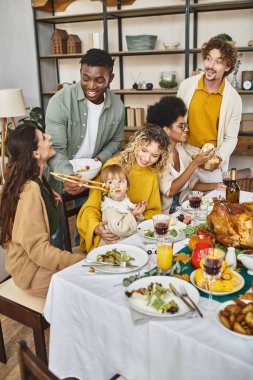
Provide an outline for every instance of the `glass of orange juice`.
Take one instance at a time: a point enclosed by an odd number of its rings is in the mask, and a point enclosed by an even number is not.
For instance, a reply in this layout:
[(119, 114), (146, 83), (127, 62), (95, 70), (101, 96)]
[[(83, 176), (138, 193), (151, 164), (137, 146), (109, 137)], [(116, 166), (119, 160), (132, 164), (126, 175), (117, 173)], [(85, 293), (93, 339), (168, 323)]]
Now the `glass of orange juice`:
[(166, 271), (172, 267), (173, 253), (173, 240), (168, 238), (158, 239), (157, 252), (157, 262), (158, 274), (162, 274), (167, 272)]

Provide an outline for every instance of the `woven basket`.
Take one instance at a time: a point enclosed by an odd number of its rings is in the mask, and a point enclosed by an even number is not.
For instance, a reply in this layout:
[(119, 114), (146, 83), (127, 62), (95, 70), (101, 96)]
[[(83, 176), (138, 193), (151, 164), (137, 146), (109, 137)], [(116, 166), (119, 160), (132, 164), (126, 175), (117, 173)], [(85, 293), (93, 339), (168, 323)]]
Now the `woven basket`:
[(253, 192), (253, 178), (245, 178), (243, 179), (237, 179), (237, 182), (241, 190), (244, 191)]
[(154, 50), (157, 38), (157, 36), (155, 35), (138, 35), (132, 36), (126, 35), (126, 39), (128, 50)]

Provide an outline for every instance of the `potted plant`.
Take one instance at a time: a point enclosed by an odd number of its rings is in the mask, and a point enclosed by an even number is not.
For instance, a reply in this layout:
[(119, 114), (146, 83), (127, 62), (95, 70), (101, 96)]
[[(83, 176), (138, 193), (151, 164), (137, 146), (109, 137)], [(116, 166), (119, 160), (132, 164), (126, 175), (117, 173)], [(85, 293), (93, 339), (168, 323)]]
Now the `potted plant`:
[(43, 132), (45, 132), (45, 121), (43, 112), (41, 107), (35, 107), (31, 109), (28, 116), (19, 120), (19, 125), (26, 123), (30, 124), (38, 128)]

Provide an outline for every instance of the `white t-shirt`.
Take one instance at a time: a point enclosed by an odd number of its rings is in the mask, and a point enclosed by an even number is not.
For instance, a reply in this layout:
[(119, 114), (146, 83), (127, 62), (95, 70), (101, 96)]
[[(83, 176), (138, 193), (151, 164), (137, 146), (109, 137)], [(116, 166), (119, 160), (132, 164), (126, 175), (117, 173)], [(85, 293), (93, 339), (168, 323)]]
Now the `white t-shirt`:
[[(185, 170), (185, 167), (182, 161), (179, 156), (180, 166), (180, 168), (179, 173), (172, 165), (171, 170), (171, 174), (174, 178), (175, 179), (179, 177)], [(179, 191), (180, 192), (184, 190), (188, 187), (188, 180)]]
[(87, 127), (86, 134), (83, 140), (79, 149), (74, 158), (92, 158), (94, 152), (96, 141), (100, 115), (104, 105), (104, 102), (98, 105), (91, 102), (88, 99), (86, 100), (88, 109)]

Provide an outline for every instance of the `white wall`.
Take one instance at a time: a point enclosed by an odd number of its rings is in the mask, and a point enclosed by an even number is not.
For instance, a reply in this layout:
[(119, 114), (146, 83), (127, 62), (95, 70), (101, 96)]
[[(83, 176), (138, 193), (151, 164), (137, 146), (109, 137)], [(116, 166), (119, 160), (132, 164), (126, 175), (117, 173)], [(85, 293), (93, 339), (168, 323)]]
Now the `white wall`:
[(13, 88), (21, 88), (24, 93), (26, 107), (39, 106), (39, 97), (38, 76), (33, 19), (33, 13), (30, 0), (1, 0), (0, 3), (0, 74), (0, 89)]

